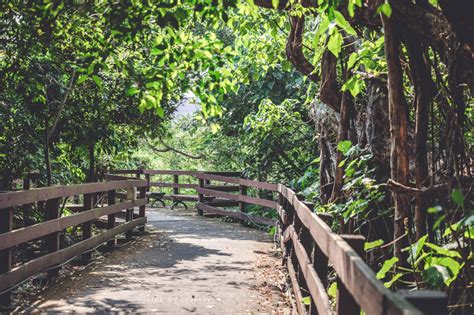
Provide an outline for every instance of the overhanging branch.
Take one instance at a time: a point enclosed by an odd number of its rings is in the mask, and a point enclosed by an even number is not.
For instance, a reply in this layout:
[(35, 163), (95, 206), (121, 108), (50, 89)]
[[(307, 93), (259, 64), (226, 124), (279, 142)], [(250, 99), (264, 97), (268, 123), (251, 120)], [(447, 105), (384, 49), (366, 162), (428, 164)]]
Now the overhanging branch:
[(159, 140), (164, 147), (165, 148), (157, 148), (153, 145), (151, 143), (147, 142), (149, 148), (156, 153), (162, 153), (169, 152), (171, 151), (189, 158), (194, 159), (201, 159), (205, 157), (202, 155), (195, 155), (179, 150), (168, 145), (160, 138)]

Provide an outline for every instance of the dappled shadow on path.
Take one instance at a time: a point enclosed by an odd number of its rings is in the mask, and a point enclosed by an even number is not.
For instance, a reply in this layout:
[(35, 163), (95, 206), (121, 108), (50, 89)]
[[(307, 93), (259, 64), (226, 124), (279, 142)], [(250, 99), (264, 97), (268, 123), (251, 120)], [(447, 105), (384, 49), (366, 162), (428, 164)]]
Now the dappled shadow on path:
[(216, 306), (211, 313), (219, 313), (216, 305), (222, 305), (221, 314), (225, 303), (229, 303), (236, 298), (246, 300), (252, 299), (255, 276), (254, 267), (256, 251), (254, 248), (256, 244), (269, 242), (268, 237), (262, 232), (235, 224), (194, 216), (184, 213), (169, 212), (159, 213), (148, 211), (148, 221), (156, 230), (148, 237), (136, 239), (136, 246), (130, 246), (127, 253), (118, 254), (113, 252), (103, 263), (76, 284), (71, 282), (65, 286), (72, 286), (71, 293), (66, 295), (58, 289), (57, 296), (44, 297), (51, 302), (46, 304), (43, 310), (74, 313), (95, 312), (101, 313), (120, 312), (148, 312), (187, 313), (192, 312), (209, 313), (207, 307)]

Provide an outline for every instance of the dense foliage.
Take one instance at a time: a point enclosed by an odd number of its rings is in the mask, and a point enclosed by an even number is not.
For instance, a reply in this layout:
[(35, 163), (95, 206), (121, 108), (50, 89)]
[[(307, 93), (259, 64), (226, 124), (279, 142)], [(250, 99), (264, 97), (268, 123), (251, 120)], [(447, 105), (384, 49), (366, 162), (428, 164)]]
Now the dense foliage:
[[(246, 176), (264, 181), (288, 183), (315, 204), (315, 211), (331, 213), (336, 219), (333, 228), (340, 233), (359, 233), (365, 236), (368, 261), (390, 288), (444, 289), (449, 295), (450, 311), (468, 314), (472, 308), (472, 246), (474, 219), (472, 197), (472, 133), (474, 74), (474, 9), (470, 0), (388, 1), (365, 0), (271, 1), (172, 1), (41, 1), (0, 2), (0, 153), (1, 189), (12, 190), (15, 181), (38, 169), (40, 173), (39, 185), (97, 180), (106, 169), (138, 167), (213, 170), (242, 170)], [(174, 118), (181, 102), (196, 102), (202, 111), (190, 116)]]

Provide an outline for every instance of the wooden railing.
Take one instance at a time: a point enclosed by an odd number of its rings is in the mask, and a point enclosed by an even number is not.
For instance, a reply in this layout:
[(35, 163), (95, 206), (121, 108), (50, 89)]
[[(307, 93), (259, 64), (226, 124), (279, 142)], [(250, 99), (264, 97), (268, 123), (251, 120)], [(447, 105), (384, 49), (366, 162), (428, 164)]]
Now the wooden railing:
[[(375, 273), (364, 261), (363, 245), (365, 240), (361, 235), (340, 235), (333, 233), (330, 227), (332, 217), (327, 214), (316, 214), (309, 203), (305, 203), (295, 192), (281, 184), (274, 184), (204, 172), (162, 171), (152, 171), (153, 174), (190, 174), (197, 178), (198, 203), (196, 207), (200, 215), (208, 213), (231, 217), (259, 224), (277, 225), (281, 236), (281, 243), (295, 298), (296, 307), (299, 314), (328, 314), (359, 315), (362, 309), (367, 314), (446, 314), (446, 302), (438, 301), (446, 298), (442, 295), (426, 291), (421, 294), (400, 294), (390, 291), (375, 277)], [(275, 209), (278, 214), (278, 221), (262, 217), (253, 216), (245, 212), (245, 204), (252, 204)], [(337, 298), (331, 303), (328, 293), (328, 278), (332, 271), (337, 275)], [(273, 201), (247, 195), (247, 188), (266, 191), (275, 194)], [(220, 198), (220, 205), (228, 201), (238, 202), (239, 210), (218, 208), (209, 197)], [(140, 171), (147, 175), (151, 171)], [(434, 304), (437, 308), (432, 312)]]
[[(131, 237), (132, 228), (138, 227), (143, 232), (146, 221), (145, 212), (146, 200), (145, 196), (148, 182), (144, 180), (120, 180), (115, 181), (64, 186), (57, 186), (10, 192), (0, 193), (0, 305), (8, 305), (10, 298), (10, 290), (20, 283), (39, 272), (47, 270), (50, 277), (57, 274), (62, 264), (77, 256), (82, 255), (82, 259), (86, 261), (90, 260), (92, 256), (91, 250), (106, 242), (109, 247), (113, 247), (115, 243), (115, 236), (125, 232), (127, 237)], [(35, 203), (44, 215), (44, 221), (36, 224), (14, 229), (14, 213)], [(44, 239), (43, 254), (25, 262), (14, 262), (13, 257), (15, 248), (39, 239)], [(81, 233), (80, 240), (69, 246), (65, 247), (62, 241), (66, 228), (80, 226)], [(99, 232), (94, 235), (92, 227), (102, 217), (106, 218), (105, 231), (95, 229)], [(79, 205), (66, 205), (67, 198), (74, 196), (77, 201), (82, 196), (83, 202)], [(65, 207), (78, 211), (70, 215), (64, 217), (61, 210)], [(123, 213), (125, 220), (122, 224), (118, 224), (116, 217)], [(125, 190), (125, 201), (118, 198), (119, 190)], [(134, 213), (134, 208), (138, 206), (138, 214)], [(137, 189), (139, 193), (137, 198)]]
[[(168, 193), (162, 198), (165, 200), (172, 200), (179, 199), (187, 201), (198, 201), (198, 196), (197, 192), (198, 184), (198, 174), (202, 173), (220, 175), (220, 176), (239, 177), (241, 172), (230, 171), (224, 172), (204, 172), (194, 171), (172, 170), (154, 170), (141, 169), (137, 170), (112, 170), (107, 174), (105, 174), (105, 179), (110, 180), (119, 180), (139, 178), (143, 178), (147, 180), (149, 184), (149, 190), (153, 190), (154, 188), (162, 190), (168, 190)], [(238, 191), (239, 187), (224, 186), (220, 187), (214, 186), (209, 186), (209, 188), (225, 191)], [(235, 204), (237, 203), (228, 201), (225, 204), (226, 206)], [(161, 177), (173, 178), (172, 181), (167, 181)], [(158, 181), (154, 180), (156, 176), (162, 178)]]

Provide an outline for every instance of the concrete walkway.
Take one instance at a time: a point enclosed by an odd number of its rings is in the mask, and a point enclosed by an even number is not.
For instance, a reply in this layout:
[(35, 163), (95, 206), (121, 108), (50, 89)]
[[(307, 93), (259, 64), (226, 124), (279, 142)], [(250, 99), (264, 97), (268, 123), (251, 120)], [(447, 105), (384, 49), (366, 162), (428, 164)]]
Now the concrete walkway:
[(215, 219), (199, 217), (194, 213), (165, 209), (150, 209), (147, 213), (151, 234), (107, 255), (103, 261), (81, 275), (53, 285), (43, 295), (40, 300), (30, 304), (30, 311), (65, 312), (83, 313), (88, 312), (100, 313), (117, 312), (182, 314), (234, 314), (287, 313), (281, 287), (284, 281), (279, 266), (282, 262), (275, 254), (271, 238), (264, 232), (244, 227), (239, 224), (222, 222)]

